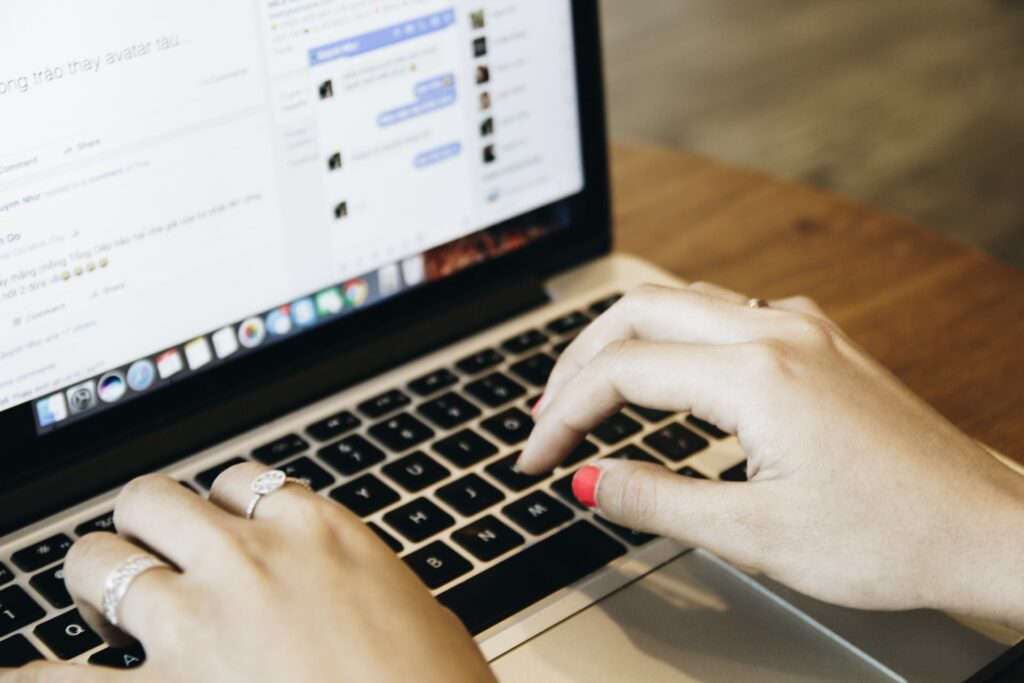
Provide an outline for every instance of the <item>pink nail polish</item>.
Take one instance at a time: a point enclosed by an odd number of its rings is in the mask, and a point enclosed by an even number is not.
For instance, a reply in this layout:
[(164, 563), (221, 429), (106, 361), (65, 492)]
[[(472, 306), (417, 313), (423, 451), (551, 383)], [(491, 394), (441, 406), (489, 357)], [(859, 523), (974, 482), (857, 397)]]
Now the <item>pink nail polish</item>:
[(544, 395), (542, 395), (537, 401), (534, 405), (531, 410), (531, 414), (535, 416), (540, 409), (544, 399)]
[(591, 509), (596, 508), (597, 504), (596, 497), (596, 490), (602, 473), (599, 468), (592, 466), (588, 466), (579, 470), (573, 478), (572, 483), (572, 489), (575, 496), (580, 502)]

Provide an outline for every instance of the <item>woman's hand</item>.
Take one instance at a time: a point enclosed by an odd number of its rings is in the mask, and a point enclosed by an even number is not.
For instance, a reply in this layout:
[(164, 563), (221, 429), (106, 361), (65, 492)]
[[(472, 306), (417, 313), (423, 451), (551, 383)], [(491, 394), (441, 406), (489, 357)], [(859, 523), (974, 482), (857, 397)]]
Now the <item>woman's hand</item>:
[(576, 494), (585, 502), (595, 501), (602, 515), (628, 527), (673, 537), (764, 573), (817, 598), (858, 608), (897, 609), (928, 606), (991, 618), (1024, 628), (1024, 552), (1018, 541), (1024, 505), (1024, 479), (994, 459), (911, 392), (847, 338), (811, 301), (802, 298), (775, 302), (770, 308), (752, 309), (746, 296), (701, 283), (681, 290), (646, 285), (631, 292), (580, 335), (559, 360), (537, 413), (537, 425), (518, 465), (525, 473), (539, 473), (559, 463), (587, 432), (628, 402), (670, 411), (689, 411), (737, 436), (748, 457), (749, 484), (701, 481), (679, 476), (663, 467), (625, 461), (600, 461), (575, 479)]
[(118, 498), (114, 518), (120, 535), (94, 533), (76, 542), (66, 560), (66, 581), (84, 616), (111, 641), (124, 640), (98, 617), (106, 577), (128, 558), (149, 550), (173, 564), (175, 569), (154, 569), (140, 575), (130, 587), (121, 608), (122, 628), (142, 642), (148, 657), (141, 669), (124, 672), (62, 664), (39, 663), (0, 677), (0, 681), (77, 683), (94, 681), (179, 682), (385, 681), (472, 682), (494, 680), (473, 640), (453, 614), (441, 607), (407, 566), (393, 554), (369, 528), (340, 506), (292, 484), (260, 500), (253, 521), (244, 519), (253, 479), (267, 469), (249, 462), (226, 471), (215, 483), (209, 504), (167, 477), (149, 476), (129, 484)]

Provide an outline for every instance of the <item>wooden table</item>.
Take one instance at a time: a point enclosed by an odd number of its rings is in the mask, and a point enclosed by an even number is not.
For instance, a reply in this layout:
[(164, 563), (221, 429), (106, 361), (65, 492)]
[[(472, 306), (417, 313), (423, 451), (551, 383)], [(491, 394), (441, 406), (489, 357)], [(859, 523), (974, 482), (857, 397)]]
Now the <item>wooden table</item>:
[(618, 146), (612, 151), (617, 249), (643, 257), (687, 279), (712, 281), (753, 296), (771, 298), (800, 293), (814, 297), (858, 342), (959, 427), (1004, 454), (1024, 463), (1024, 274), (971, 247), (960, 244), (899, 217), (799, 185), (678, 152), (652, 148)]

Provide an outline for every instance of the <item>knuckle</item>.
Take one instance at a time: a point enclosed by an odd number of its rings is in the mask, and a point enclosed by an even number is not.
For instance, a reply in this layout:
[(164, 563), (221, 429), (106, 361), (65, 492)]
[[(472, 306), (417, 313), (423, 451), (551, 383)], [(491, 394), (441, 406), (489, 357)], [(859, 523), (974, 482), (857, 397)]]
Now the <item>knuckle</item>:
[(70, 548), (65, 558), (65, 569), (68, 574), (74, 574), (81, 567), (89, 564), (93, 557), (105, 546), (115, 540), (115, 535), (108, 532), (94, 532), (79, 538)]
[(121, 526), (127, 510), (131, 508), (133, 502), (154, 495), (165, 486), (170, 479), (164, 475), (149, 474), (137, 478), (127, 483), (121, 490), (115, 502), (114, 518), (116, 527)]
[(647, 305), (650, 301), (658, 296), (665, 291), (664, 287), (650, 283), (639, 284), (628, 289), (622, 299), (623, 303), (630, 306), (637, 306), (642, 307)]
[(746, 353), (748, 368), (754, 377), (766, 377), (774, 380), (790, 374), (790, 350), (787, 344), (779, 340), (771, 339), (765, 339), (750, 344)]
[(796, 339), (805, 344), (809, 344), (815, 347), (825, 347), (830, 346), (834, 343), (836, 331), (829, 322), (818, 317), (808, 314), (798, 314), (793, 317), (792, 330), (791, 334)]

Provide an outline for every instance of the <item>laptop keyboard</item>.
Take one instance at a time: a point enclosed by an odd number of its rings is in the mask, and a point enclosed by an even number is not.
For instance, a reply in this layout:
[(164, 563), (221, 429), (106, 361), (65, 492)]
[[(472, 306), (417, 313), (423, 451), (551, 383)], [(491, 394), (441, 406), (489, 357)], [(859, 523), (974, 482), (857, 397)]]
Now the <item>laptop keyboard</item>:
[[(308, 425), (302, 433), (285, 433), (246, 454), (239, 454), (196, 474), (185, 486), (206, 491), (222, 471), (249, 458), (310, 482), (310, 487), (357, 514), (476, 635), (655, 539), (604, 520), (577, 502), (571, 492), (572, 475), (587, 461), (602, 456), (658, 463), (688, 477), (708, 478), (687, 462), (727, 434), (696, 418), (631, 406), (600, 424), (554, 473), (533, 478), (519, 473), (513, 466), (534, 424), (529, 411), (570, 339), (617, 300), (617, 294), (551, 321), (544, 329), (526, 329), (495, 347), (482, 349), (458, 361)], [(42, 658), (74, 659), (100, 647), (101, 641), (74, 609), (64, 586), (62, 561), (73, 540), (69, 529), (0, 558), (0, 668)], [(144, 652), (138, 647), (102, 650), (91, 655), (90, 663), (130, 669), (144, 662)], [(115, 531), (111, 511), (73, 526), (75, 537), (98, 531)], [(746, 463), (739, 463), (720, 474), (721, 480), (743, 481)]]

